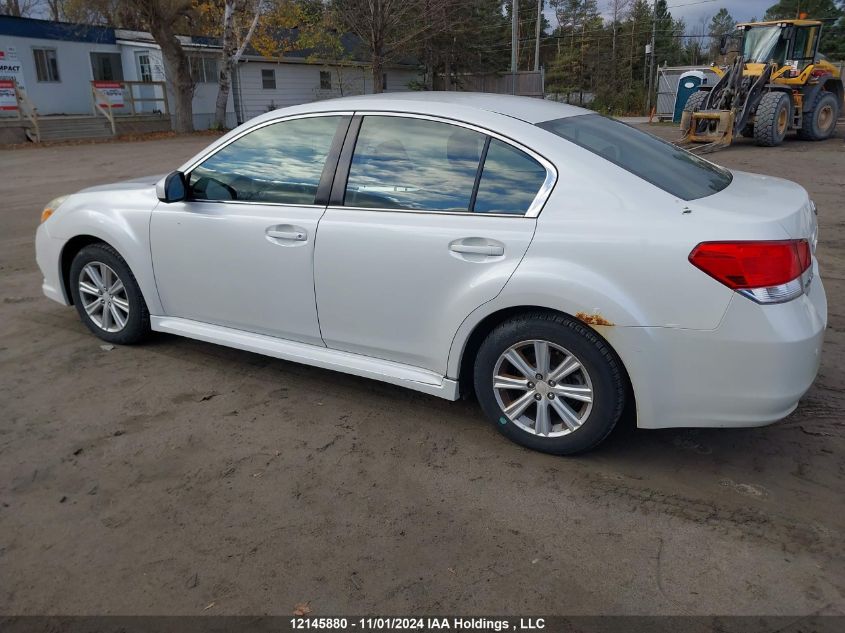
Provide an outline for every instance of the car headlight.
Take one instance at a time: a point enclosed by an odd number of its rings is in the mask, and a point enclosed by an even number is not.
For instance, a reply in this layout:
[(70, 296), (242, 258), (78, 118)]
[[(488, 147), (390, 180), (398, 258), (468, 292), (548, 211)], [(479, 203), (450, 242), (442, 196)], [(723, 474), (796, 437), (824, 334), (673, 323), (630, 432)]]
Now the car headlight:
[(42, 211), (41, 216), (41, 223), (45, 222), (60, 206), (67, 198), (67, 194), (56, 198), (50, 201), (45, 207)]

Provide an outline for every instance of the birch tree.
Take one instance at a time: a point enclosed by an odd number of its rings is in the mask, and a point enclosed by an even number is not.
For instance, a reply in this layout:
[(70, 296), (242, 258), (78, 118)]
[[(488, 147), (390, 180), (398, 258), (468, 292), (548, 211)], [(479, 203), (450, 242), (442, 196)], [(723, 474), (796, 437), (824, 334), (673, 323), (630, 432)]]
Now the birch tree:
[(618, 63), (617, 46), (619, 26), (619, 22), (621, 17), (628, 6), (630, 0), (609, 0), (609, 10), (612, 22), (611, 23), (612, 34), (611, 43), (611, 87), (614, 88), (617, 86), (617, 67)]
[[(263, 0), (225, 0), (223, 9), (222, 24), (222, 61), (219, 72), (218, 93), (216, 99), (214, 125), (219, 129), (224, 129), (226, 125), (226, 113), (232, 82), (232, 74), (252, 39), (265, 8)], [(238, 33), (239, 14), (249, 14), (249, 18), (245, 32)]]

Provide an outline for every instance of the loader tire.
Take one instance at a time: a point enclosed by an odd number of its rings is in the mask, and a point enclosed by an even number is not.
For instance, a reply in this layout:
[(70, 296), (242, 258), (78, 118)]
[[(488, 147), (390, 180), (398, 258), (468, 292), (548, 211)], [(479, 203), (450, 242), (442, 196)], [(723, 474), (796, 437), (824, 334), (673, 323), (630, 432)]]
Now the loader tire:
[(788, 94), (781, 92), (770, 92), (764, 94), (756, 110), (756, 119), (754, 125), (754, 138), (757, 145), (770, 147), (780, 145), (784, 139), (791, 120), (791, 101)]
[(708, 91), (700, 90), (690, 95), (684, 107), (684, 111), (689, 112), (694, 112), (699, 110), (708, 96)]
[(834, 92), (820, 91), (815, 98), (810, 110), (803, 114), (802, 126), (798, 131), (798, 137), (804, 140), (819, 141), (829, 138), (834, 132), (839, 113), (838, 100)]

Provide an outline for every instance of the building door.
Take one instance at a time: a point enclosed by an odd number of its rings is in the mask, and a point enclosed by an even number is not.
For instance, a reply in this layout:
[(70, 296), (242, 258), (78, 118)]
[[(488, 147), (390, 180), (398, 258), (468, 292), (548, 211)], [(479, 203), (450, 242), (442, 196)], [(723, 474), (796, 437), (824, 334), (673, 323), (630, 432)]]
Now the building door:
[(90, 52), (93, 77), (94, 81), (122, 81), (124, 79), (120, 53), (104, 53)]
[[(134, 88), (134, 96), (137, 100), (135, 104), (135, 111), (138, 113), (151, 113), (158, 109), (161, 110), (163, 103), (154, 101), (147, 101), (147, 99), (155, 99), (156, 95), (156, 87), (152, 85), (136, 85)], [(149, 51), (136, 51), (136, 67), (138, 80), (146, 84), (152, 84), (153, 78), (152, 60)]]

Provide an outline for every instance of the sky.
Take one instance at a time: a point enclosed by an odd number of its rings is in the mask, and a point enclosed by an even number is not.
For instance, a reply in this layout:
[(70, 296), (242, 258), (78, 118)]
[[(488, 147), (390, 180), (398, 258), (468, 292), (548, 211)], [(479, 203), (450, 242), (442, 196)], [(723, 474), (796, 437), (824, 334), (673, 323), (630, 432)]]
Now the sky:
[[(698, 25), (703, 18), (707, 18), (708, 22), (710, 17), (718, 12), (720, 8), (726, 8), (736, 21), (742, 22), (755, 18), (761, 19), (767, 8), (775, 4), (778, 0), (668, 0), (670, 11), (675, 18), (683, 18), (689, 28)], [(548, 1), (545, 11), (546, 17), (553, 26), (556, 22), (554, 13), (548, 6)], [(609, 0), (598, 0), (598, 6), (605, 12), (605, 17), (610, 17), (606, 10)]]
[(761, 19), (768, 8), (776, 3), (776, 0), (717, 0), (713, 2), (697, 0), (669, 0), (668, 4), (673, 17), (684, 19), (688, 25), (698, 24), (702, 18), (711, 16), (718, 12), (720, 8), (726, 8), (734, 19), (741, 22), (755, 18)]

